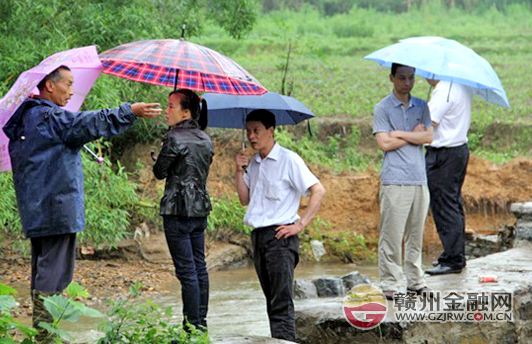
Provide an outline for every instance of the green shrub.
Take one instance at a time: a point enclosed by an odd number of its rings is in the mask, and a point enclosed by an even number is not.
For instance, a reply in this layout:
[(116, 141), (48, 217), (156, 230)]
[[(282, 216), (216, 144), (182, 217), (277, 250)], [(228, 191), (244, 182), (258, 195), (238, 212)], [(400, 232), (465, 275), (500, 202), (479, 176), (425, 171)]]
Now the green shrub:
[(4, 284), (0, 283), (0, 343), (11, 344), (16, 344), (15, 336), (23, 335), (28, 338), (19, 343), (24, 344), (31, 344), (35, 343), (31, 339), (37, 334), (36, 330), (25, 326), (11, 315), (12, 309), (16, 307), (17, 303), (14, 297), (17, 295), (16, 290)]
[(301, 248), (303, 256), (308, 257), (313, 257), (311, 245), (311, 240), (317, 240), (323, 242), (326, 252), (325, 259), (335, 261), (339, 260), (346, 263), (350, 263), (362, 261), (375, 261), (377, 256), (376, 253), (377, 242), (372, 239), (369, 243), (363, 234), (352, 231), (343, 231), (333, 232), (329, 223), (317, 216), (308, 227), (304, 230), (300, 236), (301, 240)]
[(247, 234), (251, 232), (252, 228), (244, 224), (243, 220), (246, 210), (246, 208), (240, 204), (238, 198), (234, 196), (220, 197), (212, 197), (211, 200), (213, 208), (208, 220), (208, 232), (214, 233), (219, 229), (230, 229), (237, 232)]
[[(98, 311), (88, 307), (78, 301), (89, 296), (88, 292), (76, 282), (72, 282), (65, 290), (66, 297), (62, 295), (57, 295), (42, 297), (44, 305), (54, 320), (52, 323), (39, 322), (39, 326), (47, 330), (49, 334), (47, 338), (43, 339), (47, 342), (63, 343), (63, 340), (72, 340), (72, 336), (67, 332), (59, 328), (59, 324), (63, 321), (77, 322), (81, 316), (85, 316), (98, 318), (104, 316)], [(14, 289), (0, 283), (0, 343), (5, 344), (36, 344), (33, 340), (38, 331), (33, 328), (28, 328), (24, 326), (18, 321), (11, 317), (11, 311), (16, 305), (16, 301), (13, 297), (17, 294)], [(15, 340), (22, 335), (28, 337), (20, 342)]]
[(169, 323), (167, 319), (171, 319), (172, 313), (172, 308), (168, 307), (164, 309), (159, 305), (149, 300), (143, 301), (139, 300), (141, 291), (143, 287), (138, 281), (130, 287), (130, 298), (123, 301), (111, 300), (109, 303), (108, 320), (101, 324), (100, 328), (106, 335), (98, 341), (98, 344), (151, 344), (155, 343), (168, 344), (173, 340), (182, 343), (206, 344), (211, 343), (207, 332), (203, 332), (193, 326), (187, 324), (187, 331), (180, 325), (173, 325)]
[[(127, 235), (132, 213), (136, 211), (139, 203), (139, 199), (136, 191), (137, 185), (128, 179), (128, 175), (118, 161), (115, 172), (111, 163), (107, 158), (102, 164), (99, 164), (85, 154), (83, 154), (83, 161), (85, 181), (86, 223), (85, 229), (79, 236), (80, 241), (93, 245), (98, 246), (102, 244), (106, 244), (113, 247)], [(95, 148), (94, 143), (91, 147)]]
[[(276, 129), (276, 139), (281, 145), (298, 153), (306, 162), (323, 166), (331, 169), (338, 174), (347, 171), (359, 172), (364, 171), (370, 166), (378, 167), (378, 157), (365, 153), (359, 152), (358, 145), (360, 138), (360, 132), (357, 126), (352, 126), (351, 133), (343, 135), (337, 134), (328, 137), (328, 141), (326, 144), (313, 137), (306, 135), (297, 139), (286, 129), (280, 128)], [(317, 132), (316, 127), (312, 131)]]
[(0, 190), (2, 190), (2, 194), (0, 196), (0, 230), (6, 234), (19, 239), (23, 237), (21, 228), (20, 217), (18, 211), (15, 192), (13, 185), (12, 174), (11, 172), (0, 173)]

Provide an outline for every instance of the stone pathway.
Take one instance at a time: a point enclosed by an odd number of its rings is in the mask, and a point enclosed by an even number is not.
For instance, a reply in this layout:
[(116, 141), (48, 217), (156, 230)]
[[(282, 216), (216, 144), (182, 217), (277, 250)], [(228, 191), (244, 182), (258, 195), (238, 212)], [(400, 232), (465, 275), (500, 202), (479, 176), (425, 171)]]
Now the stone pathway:
[(213, 339), (213, 344), (294, 344), (294, 342), (282, 340), (271, 338), (255, 336), (234, 336), (236, 337), (217, 338)]
[[(319, 299), (315, 304), (309, 303), (296, 310), (298, 338), (298, 342), (304, 344), (317, 343), (321, 344), (382, 343), (523, 343), (532, 343), (532, 242), (521, 241), (518, 246), (509, 250), (469, 261), (466, 269), (459, 274), (426, 277), (427, 286), (435, 291), (478, 292), (513, 292), (513, 308), (514, 322), (400, 322), (395, 322), (392, 301), (388, 301), (388, 311), (384, 322), (372, 330), (364, 331), (352, 327), (345, 319), (343, 313), (343, 303), (341, 298)], [(497, 275), (498, 283), (479, 283), (479, 276)]]

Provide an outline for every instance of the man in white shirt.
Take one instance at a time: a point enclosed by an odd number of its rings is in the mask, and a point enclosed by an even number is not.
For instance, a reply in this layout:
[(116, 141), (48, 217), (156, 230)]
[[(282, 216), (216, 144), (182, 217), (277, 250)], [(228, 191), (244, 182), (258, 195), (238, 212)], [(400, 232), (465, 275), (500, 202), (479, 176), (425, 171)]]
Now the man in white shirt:
[(438, 275), (454, 273), (460, 273), (466, 265), (465, 252), (465, 220), (461, 190), (465, 178), (469, 157), (469, 152), (467, 144), (467, 135), (470, 125), (473, 92), (469, 87), (455, 83), (432, 80), (426, 80), (435, 88), (428, 104), (434, 129), (433, 142), (427, 147), (426, 160), (426, 166), (431, 203), (430, 204), (434, 220), (444, 251), (439, 257), (434, 269), (425, 272), (431, 275)]
[[(281, 146), (274, 140), (275, 116), (267, 110), (254, 110), (246, 118), (247, 136), (251, 146), (257, 153), (250, 161), (243, 151), (237, 154), (235, 175), (237, 192), (242, 205), (249, 205), (243, 222), (254, 228), (251, 236), (255, 268), (265, 296), (272, 337), (286, 340), (295, 341), (295, 314), (292, 296), (293, 290), (294, 270), (299, 260), (299, 240), (298, 235), (310, 222), (318, 210), (326, 190), (297, 154)], [(309, 204), (300, 218), (297, 213), (300, 205), (300, 198), (310, 192)]]

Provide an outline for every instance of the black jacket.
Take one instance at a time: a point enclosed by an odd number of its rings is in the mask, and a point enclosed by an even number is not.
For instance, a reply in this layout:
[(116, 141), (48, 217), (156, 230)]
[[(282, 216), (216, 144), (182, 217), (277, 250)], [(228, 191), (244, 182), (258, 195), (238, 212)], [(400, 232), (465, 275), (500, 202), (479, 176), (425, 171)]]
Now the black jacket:
[(153, 168), (156, 179), (166, 179), (164, 195), (161, 201), (160, 215), (174, 215), (186, 217), (207, 217), (212, 208), (206, 186), (207, 179), (213, 155), (213, 146), (210, 138), (206, 133), (199, 129), (195, 121), (189, 120), (180, 123), (171, 129), (166, 135), (162, 149)]

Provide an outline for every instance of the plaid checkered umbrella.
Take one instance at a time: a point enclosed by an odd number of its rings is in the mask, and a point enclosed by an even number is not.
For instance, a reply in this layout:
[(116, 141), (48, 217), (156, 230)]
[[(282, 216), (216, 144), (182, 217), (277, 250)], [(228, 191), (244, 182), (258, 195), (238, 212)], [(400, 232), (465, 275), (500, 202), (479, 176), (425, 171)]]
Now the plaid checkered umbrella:
[(184, 40), (167, 39), (163, 40), (152, 40), (133, 42), (121, 45), (104, 52), (99, 55), (104, 67), (103, 73), (117, 76), (135, 81), (176, 88), (185, 88), (200, 92), (220, 93), (238, 95), (258, 95), (268, 92), (257, 80), (242, 67), (227, 57), (211, 49)]

